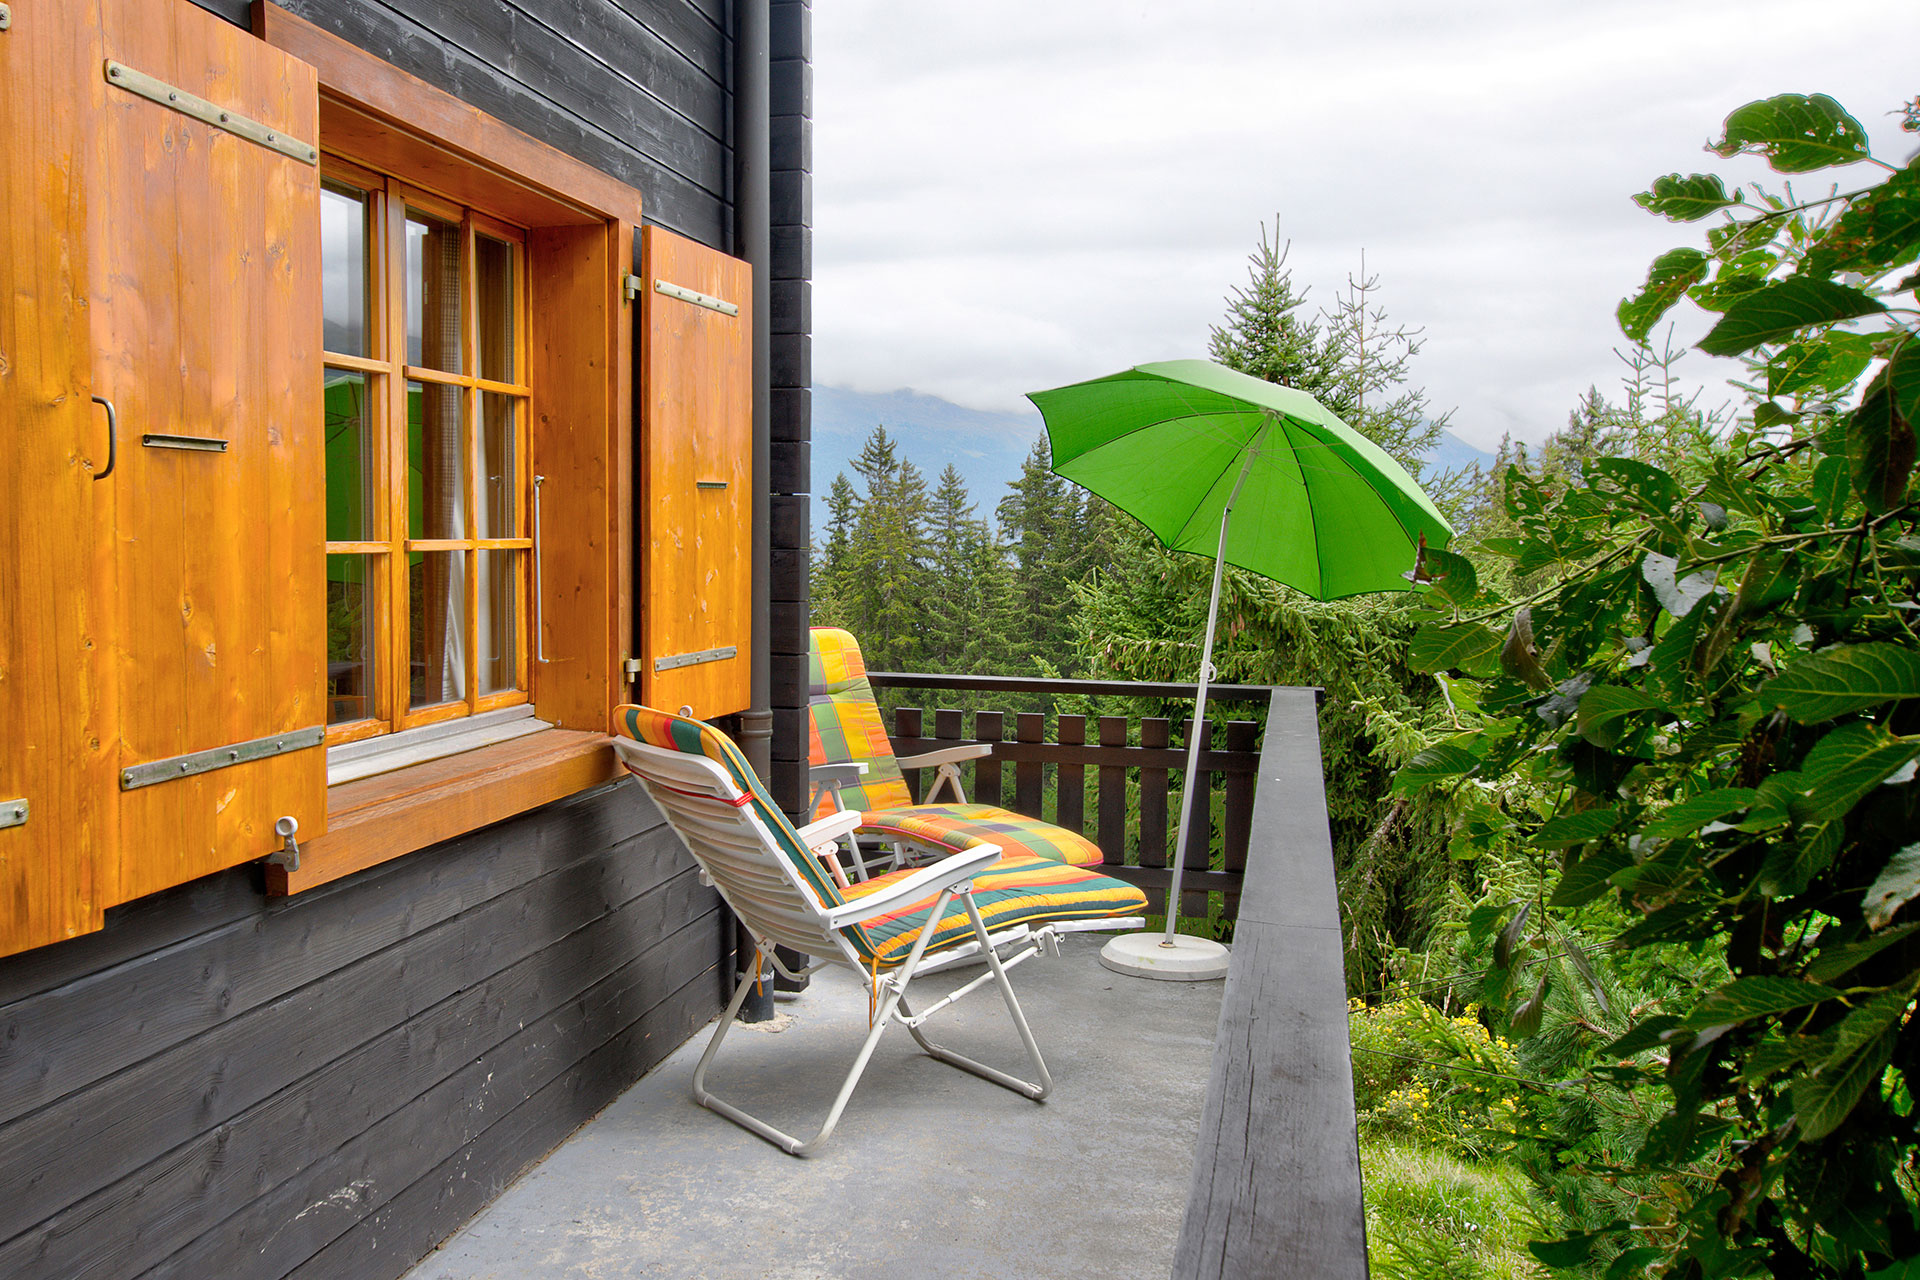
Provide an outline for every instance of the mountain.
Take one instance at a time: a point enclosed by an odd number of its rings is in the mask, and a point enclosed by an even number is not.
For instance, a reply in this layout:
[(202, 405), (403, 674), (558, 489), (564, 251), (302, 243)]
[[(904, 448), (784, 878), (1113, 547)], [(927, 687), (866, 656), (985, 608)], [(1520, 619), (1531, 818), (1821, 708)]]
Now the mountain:
[[(964, 478), (978, 516), (990, 518), (1044, 428), (1039, 412), (1028, 405), (1022, 413), (968, 409), (940, 398), (903, 389), (884, 393), (864, 393), (843, 387), (816, 385), (812, 390), (812, 525), (816, 534), (823, 530), (827, 516), (825, 497), (837, 473), (859, 483), (850, 465), (877, 424), (900, 441), (902, 456), (924, 472), (931, 489), (945, 465), (952, 464)], [(1492, 463), (1493, 456), (1447, 431), (1428, 459), (1441, 470)]]

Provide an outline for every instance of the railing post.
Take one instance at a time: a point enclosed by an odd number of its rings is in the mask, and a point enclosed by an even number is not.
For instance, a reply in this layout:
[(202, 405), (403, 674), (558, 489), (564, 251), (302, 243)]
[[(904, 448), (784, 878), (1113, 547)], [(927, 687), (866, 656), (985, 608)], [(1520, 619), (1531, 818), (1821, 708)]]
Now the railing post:
[[(1126, 865), (1127, 799), (1127, 769), (1125, 764), (1102, 764), (1098, 767), (1098, 842), (1103, 852), (1103, 863), (1109, 866)], [(1125, 716), (1100, 716), (1098, 722), (1098, 742), (1101, 747), (1124, 748), (1128, 746), (1129, 722)]]
[[(1062, 761), (1056, 769), (1057, 802), (1055, 824), (1079, 834), (1085, 835), (1085, 769), (1084, 764)], [(1079, 715), (1062, 715), (1057, 718), (1056, 737), (1061, 746), (1078, 747), (1084, 745), (1086, 717)]]
[[(1015, 811), (1032, 818), (1043, 819), (1044, 762), (1023, 760), (1015, 763)], [(1022, 743), (1042, 743), (1045, 739), (1045, 717), (1043, 713), (1021, 712), (1016, 715), (1015, 741)]]
[[(1231, 772), (1224, 777), (1223, 829), (1223, 870), (1244, 875), (1251, 835), (1253, 807), (1257, 774), (1253, 772)], [(1250, 754), (1255, 751), (1260, 727), (1256, 721), (1234, 720), (1227, 722), (1225, 748), (1228, 752)], [(1235, 890), (1228, 890), (1226, 898), (1226, 915), (1237, 920), (1241, 894)]]
[[(1197, 787), (1188, 816), (1180, 911), (1183, 918), (1205, 918), (1208, 910), (1206, 882), (1211, 865), (1212, 840), (1211, 803), (1216, 773), (1205, 766), (1204, 757), (1212, 748), (1212, 718), (1208, 717), (1197, 721), (1191, 718), (1184, 724), (1182, 747), (1190, 746), (1195, 731), (1200, 732), (1201, 762), (1195, 777), (1182, 779), (1182, 787)], [(1176, 849), (1182, 848), (1181, 843), (1176, 840)]]
[[(895, 709), (895, 722), (893, 734), (894, 739), (917, 738), (922, 737), (922, 709), (909, 707), (900, 707)], [(914, 803), (920, 803), (923, 794), (921, 783), (922, 770), (915, 769), (902, 771)]]
[[(975, 762), (975, 793), (971, 798), (978, 804), (1001, 805), (1001, 766), (997, 759), (988, 756)], [(998, 711), (979, 711), (975, 717), (975, 736), (977, 740), (996, 743), (1004, 739), (1003, 713)]]
[[(1139, 866), (1165, 869), (1168, 864), (1168, 768), (1143, 765), (1140, 770), (1140, 829)], [(1165, 718), (1142, 718), (1140, 730), (1140, 747), (1162, 750), (1168, 749), (1170, 721)], [(1150, 910), (1166, 911), (1166, 891), (1164, 887), (1146, 889)]]

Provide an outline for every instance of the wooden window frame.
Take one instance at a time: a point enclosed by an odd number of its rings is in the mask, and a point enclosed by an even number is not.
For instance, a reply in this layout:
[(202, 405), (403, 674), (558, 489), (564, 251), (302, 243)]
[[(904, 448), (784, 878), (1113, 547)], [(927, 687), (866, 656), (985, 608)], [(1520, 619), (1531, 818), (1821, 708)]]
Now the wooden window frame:
[[(568, 498), (557, 538), (555, 503), (543, 510), (542, 590), (520, 648), (527, 667), (527, 696), (554, 730), (329, 788), (327, 833), (304, 846), (300, 870), (267, 867), (269, 893), (298, 892), (621, 776), (604, 730), (610, 708), (627, 697), (633, 592), (634, 311), (622, 288), (634, 265), (640, 193), (274, 5), (254, 0), (254, 34), (316, 68), (319, 77), (322, 150), (374, 174), (398, 175), (423, 198), (474, 210), (526, 231), (518, 288), (526, 290), (530, 322), (516, 340), (526, 345), (516, 372), (527, 388), (525, 474), (542, 473)], [(563, 317), (572, 331), (560, 332), (543, 317)], [(542, 262), (578, 268), (542, 273)], [(547, 662), (531, 659), (544, 639)], [(407, 374), (381, 367), (404, 386)]]
[[(377, 393), (370, 388), (372, 431), (376, 439), (373, 487), (382, 499), (370, 536), (362, 541), (328, 541), (326, 553), (384, 557), (375, 590), (375, 697), (371, 716), (327, 726), (329, 747), (530, 702), (529, 677), (532, 530), (529, 523), (531, 387), (525, 382), (531, 339), (526, 230), (475, 207), (462, 205), (323, 149), (322, 178), (362, 193), (367, 203), (369, 276), (367, 356), (325, 351), (322, 364), (380, 379)], [(466, 461), (465, 510), (477, 522), (480, 494), (478, 433), (484, 393), (509, 396), (514, 404), (514, 452), (517, 474), (513, 488), (512, 537), (410, 538), (407, 505), (407, 394), (394, 391), (417, 382), (453, 387), (462, 393), (461, 448)], [(405, 267), (402, 251), (407, 213), (416, 210), (459, 227), (463, 242), (462, 375), (408, 364), (405, 359)], [(410, 661), (408, 555), (413, 551), (463, 553), (463, 632), (466, 639), (463, 699), (412, 707), (405, 677)], [(478, 376), (477, 242), (480, 236), (513, 245), (512, 364), (517, 381), (503, 382)], [(479, 689), (479, 552), (521, 552), (514, 571), (514, 679), (511, 687), (485, 694)]]

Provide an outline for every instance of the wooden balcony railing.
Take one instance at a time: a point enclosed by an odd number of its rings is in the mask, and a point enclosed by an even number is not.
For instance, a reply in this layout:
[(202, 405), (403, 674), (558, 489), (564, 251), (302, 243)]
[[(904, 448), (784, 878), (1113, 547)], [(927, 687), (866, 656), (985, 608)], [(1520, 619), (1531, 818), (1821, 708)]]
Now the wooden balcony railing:
[[(895, 707), (891, 736), (896, 755), (906, 756), (958, 743), (989, 742), (993, 754), (968, 766), (967, 793), (973, 802), (998, 805), (1081, 833), (1100, 845), (1105, 873), (1134, 883), (1148, 894), (1150, 912), (1164, 913), (1187, 755), (1191, 719), (1135, 714), (1088, 716), (1006, 708), (990, 710), (935, 709), (930, 716), (921, 706)], [(1182, 881), (1182, 916), (1202, 920), (1210, 915), (1209, 893), (1224, 894), (1224, 920), (1237, 916), (1249, 845), (1261, 730), (1258, 719), (1221, 719), (1222, 705), (1253, 704), (1264, 709), (1273, 691), (1268, 686), (1213, 686), (1210, 690), (1209, 739), (1200, 756), (1201, 784), (1210, 803), (1195, 804), (1190, 822), (1189, 859)], [(968, 695), (966, 700), (1030, 706), (1063, 698), (1124, 697), (1148, 705), (1192, 699), (1192, 685), (874, 671), (868, 678), (879, 689)], [(924, 783), (916, 769), (907, 776), (916, 800)]]

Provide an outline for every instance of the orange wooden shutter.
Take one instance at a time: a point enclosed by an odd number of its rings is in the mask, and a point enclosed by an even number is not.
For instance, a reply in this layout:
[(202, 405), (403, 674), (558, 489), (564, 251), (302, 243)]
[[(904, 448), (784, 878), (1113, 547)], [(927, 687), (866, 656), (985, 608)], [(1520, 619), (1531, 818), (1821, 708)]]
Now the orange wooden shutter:
[(104, 904), (111, 902), (117, 754), (112, 739), (109, 649), (112, 602), (108, 481), (94, 482), (109, 457), (105, 415), (92, 401), (85, 248), (95, 130), (105, 90), (98, 33), (92, 24), (51, 6), (15, 5), (12, 27), (0, 35), (0, 273), (6, 280), (0, 295), (0, 954), (8, 954), (99, 928)]
[[(276, 850), (275, 820), (294, 816), (304, 839), (324, 830), (325, 616), (321, 341), (316, 78), (313, 69), (182, 0), (103, 0), (100, 23), (108, 75), (90, 252), (95, 389), (118, 407), (120, 460), (108, 486), (114, 506), (115, 668), (120, 814), (118, 900), (128, 900)], [(196, 98), (211, 106), (213, 122), (186, 113)], [(138, 89), (158, 81), (158, 99)]]
[(651, 225), (643, 229), (641, 495), (641, 700), (669, 711), (687, 705), (702, 719), (737, 712), (750, 705), (752, 457), (751, 270), (748, 264)]

